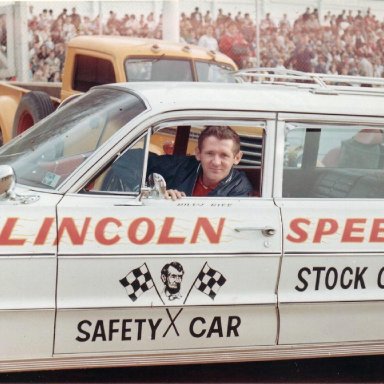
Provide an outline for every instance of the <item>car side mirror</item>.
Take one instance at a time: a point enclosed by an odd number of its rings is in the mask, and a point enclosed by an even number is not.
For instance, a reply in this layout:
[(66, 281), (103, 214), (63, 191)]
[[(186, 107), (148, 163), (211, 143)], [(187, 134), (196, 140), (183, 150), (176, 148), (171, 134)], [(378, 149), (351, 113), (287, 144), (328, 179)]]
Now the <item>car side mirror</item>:
[(13, 197), (15, 194), (14, 190), (15, 184), (15, 176), (14, 171), (12, 167), (8, 165), (1, 165), (0, 168), (0, 198)]
[(148, 187), (142, 189), (142, 196), (144, 197), (165, 198), (166, 194), (166, 182), (163, 176), (157, 173), (153, 173), (148, 176)]

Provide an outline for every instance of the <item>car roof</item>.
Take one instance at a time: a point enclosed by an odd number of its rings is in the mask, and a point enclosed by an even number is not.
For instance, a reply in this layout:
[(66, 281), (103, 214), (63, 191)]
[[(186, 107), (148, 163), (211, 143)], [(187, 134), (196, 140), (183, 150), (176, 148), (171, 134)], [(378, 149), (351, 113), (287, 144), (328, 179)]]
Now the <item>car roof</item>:
[(329, 94), (317, 89), (305, 88), (299, 86), (250, 83), (240, 83), (154, 82), (136, 83), (132, 82), (115, 84), (112, 86), (133, 91), (149, 103), (152, 109), (159, 111), (187, 109), (205, 109), (282, 112), (288, 113), (323, 114), (347, 115), (380, 117), (384, 115), (384, 94), (372, 94), (364, 88), (361, 92), (352, 86), (350, 93), (333, 93)]
[(219, 52), (214, 52), (204, 48), (185, 43), (178, 43), (165, 40), (119, 36), (86, 36), (84, 35), (75, 37), (69, 41), (68, 46), (73, 47), (101, 52), (117, 57), (136, 56), (149, 56), (153, 57), (162, 56), (181, 58), (197, 59), (209, 61), (215, 61), (230, 65), (236, 69), (236, 64), (227, 56)]

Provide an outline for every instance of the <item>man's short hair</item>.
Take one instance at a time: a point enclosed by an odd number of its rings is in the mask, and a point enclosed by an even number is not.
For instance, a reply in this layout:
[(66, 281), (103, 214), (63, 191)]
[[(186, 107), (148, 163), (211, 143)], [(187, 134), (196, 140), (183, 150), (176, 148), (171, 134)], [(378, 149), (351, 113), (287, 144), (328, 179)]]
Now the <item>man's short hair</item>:
[(181, 264), (177, 262), (173, 262), (165, 264), (161, 271), (161, 275), (167, 276), (169, 275), (169, 271), (168, 271), (170, 266), (172, 266), (174, 268), (179, 272), (183, 273), (184, 275), (184, 270)]
[(228, 139), (233, 141), (233, 152), (235, 156), (240, 150), (240, 139), (237, 133), (233, 129), (228, 126), (207, 126), (201, 133), (198, 139), (198, 147), (200, 152), (202, 149), (204, 140), (209, 137), (212, 136), (220, 140), (228, 140)]

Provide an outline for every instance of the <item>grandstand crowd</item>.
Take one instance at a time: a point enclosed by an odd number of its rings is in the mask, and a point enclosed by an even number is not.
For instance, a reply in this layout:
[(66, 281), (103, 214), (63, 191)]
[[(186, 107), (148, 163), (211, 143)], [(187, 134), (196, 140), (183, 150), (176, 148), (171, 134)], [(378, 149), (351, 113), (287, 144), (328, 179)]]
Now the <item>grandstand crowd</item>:
[[(384, 21), (380, 21), (369, 9), (365, 11), (344, 10), (338, 15), (328, 12), (320, 18), (317, 9), (308, 8), (292, 23), (285, 14), (276, 20), (268, 13), (260, 20), (258, 39), (255, 23), (249, 13), (226, 14), (220, 8), (217, 15), (212, 15), (209, 10), (202, 12), (197, 6), (191, 14), (180, 13), (180, 37), (183, 42), (194, 44), (227, 54), (242, 68), (255, 66), (257, 53), (260, 60), (259, 65), (263, 67), (275, 67), (322, 73), (384, 77)], [(86, 15), (80, 15), (74, 7), (69, 11), (64, 8), (58, 16), (51, 10), (45, 9), (38, 15), (34, 14), (33, 5), (29, 11), (28, 25), (30, 46), (30, 78), (35, 81), (59, 81), (65, 57), (65, 43), (77, 35), (92, 35), (97, 34), (130, 36), (162, 39), (162, 15), (157, 16), (152, 12), (147, 15), (127, 14), (120, 19), (112, 10), (104, 23), (99, 16), (93, 19)], [(259, 47), (255, 46), (259, 40)]]

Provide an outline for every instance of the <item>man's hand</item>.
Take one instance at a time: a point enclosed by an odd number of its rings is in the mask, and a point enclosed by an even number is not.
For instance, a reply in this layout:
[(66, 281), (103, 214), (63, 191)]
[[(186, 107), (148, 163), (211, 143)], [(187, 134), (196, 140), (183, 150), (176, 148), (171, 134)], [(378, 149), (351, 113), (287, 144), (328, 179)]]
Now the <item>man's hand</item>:
[(166, 199), (170, 199), (174, 200), (181, 199), (181, 198), (186, 196), (186, 194), (184, 192), (176, 190), (177, 189), (169, 189), (168, 191), (167, 189), (165, 195)]

